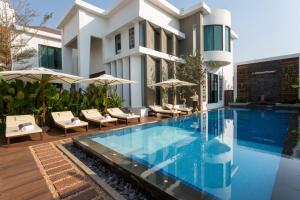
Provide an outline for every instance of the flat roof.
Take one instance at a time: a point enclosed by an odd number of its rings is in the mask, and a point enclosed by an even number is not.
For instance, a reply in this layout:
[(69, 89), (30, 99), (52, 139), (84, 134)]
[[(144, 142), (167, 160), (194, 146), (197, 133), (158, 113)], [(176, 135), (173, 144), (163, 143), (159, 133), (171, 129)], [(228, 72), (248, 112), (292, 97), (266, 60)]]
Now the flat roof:
[(291, 54), (279, 56), (270, 57), (266, 58), (257, 59), (245, 61), (239, 62), (235, 64), (236, 66), (250, 64), (265, 62), (279, 60), (287, 59), (292, 58), (300, 57), (300, 53), (294, 53), (296, 54)]
[[(68, 18), (72, 16), (76, 8), (81, 8), (93, 13), (99, 16), (106, 17), (108, 17), (114, 13), (125, 4), (130, 0), (121, 0), (115, 5), (109, 9), (105, 10), (86, 2), (82, 0), (75, 0), (72, 4), (71, 6), (59, 22), (57, 28), (61, 28), (68, 19)], [(196, 12), (200, 11), (204, 14), (206, 15), (210, 13), (211, 9), (203, 2), (197, 4), (187, 9), (183, 10), (181, 10), (176, 7), (172, 4), (165, 0), (147, 0), (154, 4), (168, 13), (178, 18), (179, 19), (186, 17), (195, 13)]]

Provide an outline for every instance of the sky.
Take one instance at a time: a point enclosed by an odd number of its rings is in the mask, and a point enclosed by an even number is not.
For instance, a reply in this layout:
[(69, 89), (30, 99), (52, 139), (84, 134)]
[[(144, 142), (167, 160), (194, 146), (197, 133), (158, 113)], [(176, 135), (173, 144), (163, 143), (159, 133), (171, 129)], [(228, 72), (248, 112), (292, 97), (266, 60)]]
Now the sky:
[[(238, 34), (239, 38), (234, 44), (234, 62), (238, 62), (262, 58), (284, 55), (295, 53), (300, 53), (300, 0), (206, 0), (205, 3), (211, 8), (222, 8), (227, 9), (231, 12), (232, 18), (232, 29)], [(47, 26), (52, 27), (56, 27), (59, 21), (72, 4), (73, 0), (28, 0), (32, 8), (34, 9), (41, 15), (46, 12), (54, 12), (53, 18), (48, 22)], [(201, 0), (168, 0), (174, 5), (179, 8), (188, 8), (197, 3), (201, 2)], [(88, 2), (105, 9), (109, 8), (119, 0), (85, 0)], [(37, 19), (34, 23), (38, 23)]]

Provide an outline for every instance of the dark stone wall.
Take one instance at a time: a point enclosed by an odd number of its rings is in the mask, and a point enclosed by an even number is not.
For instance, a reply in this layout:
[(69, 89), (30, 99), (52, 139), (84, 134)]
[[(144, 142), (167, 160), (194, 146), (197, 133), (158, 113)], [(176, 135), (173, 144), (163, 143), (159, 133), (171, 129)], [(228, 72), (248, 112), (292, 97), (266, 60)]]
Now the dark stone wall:
[(261, 100), (262, 94), (267, 102), (292, 102), (298, 100), (298, 89), (291, 88), (293, 84), (298, 84), (299, 70), (299, 58), (297, 57), (295, 58), (283, 59), (257, 63), (246, 64), (237, 66), (237, 97), (246, 99), (252, 102), (257, 102)]

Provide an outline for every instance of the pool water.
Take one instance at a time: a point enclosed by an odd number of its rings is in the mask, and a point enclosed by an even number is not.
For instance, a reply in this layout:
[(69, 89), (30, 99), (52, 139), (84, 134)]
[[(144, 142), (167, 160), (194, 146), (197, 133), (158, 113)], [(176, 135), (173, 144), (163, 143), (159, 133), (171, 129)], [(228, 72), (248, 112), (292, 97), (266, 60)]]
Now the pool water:
[[(112, 132), (102, 135), (92, 136), (92, 140), (113, 150), (131, 159), (147, 166), (155, 171), (172, 177), (183, 182), (196, 190), (203, 190), (217, 198), (222, 199), (231, 199), (235, 200), (244, 199), (255, 199), (259, 200), (270, 199), (272, 195), (272, 191), (276, 177), (286, 136), (292, 115), (290, 111), (279, 111), (268, 109), (220, 109), (197, 115), (168, 120), (152, 124), (144, 125)], [(145, 178), (150, 174), (146, 173), (141, 175)]]

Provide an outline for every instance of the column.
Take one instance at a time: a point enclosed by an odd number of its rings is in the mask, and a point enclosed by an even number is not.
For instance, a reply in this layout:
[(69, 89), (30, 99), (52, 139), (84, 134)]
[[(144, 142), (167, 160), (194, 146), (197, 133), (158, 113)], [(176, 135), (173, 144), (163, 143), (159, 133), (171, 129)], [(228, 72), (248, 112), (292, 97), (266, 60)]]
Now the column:
[[(122, 59), (118, 60), (116, 62), (116, 77), (121, 78), (123, 77), (123, 66)], [(123, 85), (118, 85), (117, 88), (117, 93), (121, 98), (122, 100), (123, 98)]]
[[(78, 44), (78, 75), (84, 78), (89, 78), (90, 74), (90, 51), (91, 37), (84, 34), (80, 33), (77, 40)], [(81, 82), (80, 87), (86, 88), (88, 84), (82, 84)]]
[(130, 56), (130, 74), (131, 80), (136, 82), (135, 84), (131, 84), (130, 86), (131, 90), (131, 107), (141, 107), (142, 105), (142, 99), (141, 77), (141, 57), (139, 56)]
[[(68, 47), (64, 46), (63, 45), (62, 52), (62, 72), (65, 73), (70, 74), (77, 75), (79, 74), (74, 74), (73, 72), (72, 65), (73, 67), (72, 62), (72, 49)], [(63, 88), (68, 90), (69, 88), (70, 90), (70, 84), (63, 84)]]
[[(130, 86), (129, 84), (125, 84), (124, 86), (123, 84), (123, 97), (124, 105), (125, 107), (129, 107), (131, 106), (130, 101)], [(122, 59), (123, 63), (123, 78), (126, 79), (130, 80), (130, 72), (129, 57), (126, 57)]]

